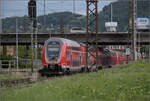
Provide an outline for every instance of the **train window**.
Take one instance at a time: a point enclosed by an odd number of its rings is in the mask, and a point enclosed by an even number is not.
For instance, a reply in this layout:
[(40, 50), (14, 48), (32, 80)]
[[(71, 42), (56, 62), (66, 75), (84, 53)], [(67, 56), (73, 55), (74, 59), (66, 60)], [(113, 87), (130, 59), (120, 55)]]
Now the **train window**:
[(59, 48), (48, 48), (48, 51), (59, 51)]
[(58, 42), (49, 42), (47, 48), (48, 56), (50, 60), (57, 60), (58, 56), (59, 56), (59, 52), (60, 46)]

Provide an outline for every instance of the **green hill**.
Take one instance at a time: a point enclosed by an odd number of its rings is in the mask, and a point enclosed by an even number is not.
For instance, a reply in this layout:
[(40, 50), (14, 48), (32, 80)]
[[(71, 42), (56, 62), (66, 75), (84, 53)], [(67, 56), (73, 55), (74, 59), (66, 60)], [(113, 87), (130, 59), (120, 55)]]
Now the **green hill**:
[[(61, 18), (63, 15), (64, 21), (63, 20), (64, 24), (65, 29), (66, 28), (70, 28), (74, 26), (78, 26), (80, 27), (85, 25), (85, 21), (84, 16), (77, 14), (73, 14), (70, 12), (62, 12), (58, 13), (54, 13), (43, 16), (39, 16), (38, 19), (38, 28), (40, 32), (44, 32), (45, 30), (49, 31), (52, 28), (54, 28), (56, 31), (59, 30), (60, 26), (59, 28), (61, 22)], [(16, 30), (16, 18), (17, 18), (18, 22), (19, 30), (21, 32), (29, 32), (30, 30), (30, 21), (27, 16), (22, 17), (12, 17), (3, 19), (3, 31), (6, 32), (15, 32)], [(44, 24), (44, 19), (46, 20)]]
[[(122, 32), (126, 32), (128, 29), (128, 12), (129, 2), (128, 2), (125, 0), (118, 0), (117, 2), (113, 2), (112, 4), (113, 8), (113, 21), (118, 22), (118, 26), (117, 31), (120, 32), (120, 31)], [(106, 31), (104, 24), (105, 26), (105, 22), (107, 22), (111, 21), (111, 14), (110, 16), (111, 6), (109, 5), (107, 6), (105, 6), (101, 12), (99, 14), (99, 19), (100, 31)], [(143, 0), (139, 0), (137, 3), (137, 17), (148, 17), (149, 19), (149, 6), (150, 2), (149, 4), (150, 1), (145, 0), (141, 1)], [(131, 14), (130, 17), (131, 19)], [(131, 11), (131, 8), (130, 9)]]
[[(44, 16), (39, 16), (38, 18), (39, 32), (50, 32), (50, 30), (53, 30), (59, 32), (60, 30), (61, 17), (63, 16), (64, 20), (64, 24), (65, 32), (68, 32), (71, 27), (75, 26), (82, 27), (86, 27), (86, 17), (82, 15), (76, 14), (74, 14), (70, 12), (57, 12), (59, 13), (54, 13), (46, 15), (45, 18), (46, 20), (44, 24)], [(118, 22), (118, 26), (117, 31), (126, 32), (128, 28), (128, 5), (129, 3), (125, 0), (119, 0), (117, 1), (112, 3), (113, 7), (113, 21), (114, 21)], [(102, 11), (99, 12), (99, 31), (103, 31), (102, 32), (106, 31), (105, 26), (105, 22), (109, 22), (110, 20), (110, 5), (106, 6), (105, 6)], [(149, 1), (141, 0), (137, 2), (137, 17), (149, 17)], [(17, 18), (15, 17), (10, 17), (12, 18), (7, 18), (3, 19), (3, 31), (6, 32), (15, 32), (16, 27), (15, 23), (16, 23), (15, 19)], [(21, 32), (28, 32), (30, 31), (29, 20), (27, 16), (23, 16), (25, 17), (17, 17), (18, 19), (18, 23), (20, 33)]]

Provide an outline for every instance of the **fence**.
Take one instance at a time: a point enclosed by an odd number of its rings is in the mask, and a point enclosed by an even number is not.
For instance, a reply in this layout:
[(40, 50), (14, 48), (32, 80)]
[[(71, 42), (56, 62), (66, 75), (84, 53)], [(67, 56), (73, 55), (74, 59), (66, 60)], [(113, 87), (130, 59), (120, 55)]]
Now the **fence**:
[[(5, 68), (11, 69), (12, 68), (16, 68), (16, 64), (17, 64), (16, 60), (1, 60), (1, 65), (0, 63), (1, 66), (0, 67)], [(19, 68), (31, 68), (31, 59), (20, 59), (17, 61), (19, 61), (18, 66), (19, 64)], [(40, 68), (42, 65), (41, 60), (34, 60), (33, 62), (34, 68)]]
[(25, 79), (12, 80), (1, 80), (0, 83), (0, 88), (2, 88), (7, 87), (5, 88), (10, 87), (15, 87), (28, 86), (31, 82), (30, 78), (23, 78)]

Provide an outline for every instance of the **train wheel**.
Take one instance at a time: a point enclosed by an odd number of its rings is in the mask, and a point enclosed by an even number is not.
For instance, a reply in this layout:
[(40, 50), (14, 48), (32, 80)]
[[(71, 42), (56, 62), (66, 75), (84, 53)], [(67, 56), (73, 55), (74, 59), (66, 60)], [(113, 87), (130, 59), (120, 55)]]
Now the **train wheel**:
[(108, 68), (112, 68), (111, 64), (109, 67), (108, 65)]
[(99, 69), (98, 68), (100, 67), (96, 67), (95, 70), (96, 73)]
[(102, 66), (100, 66), (99, 65), (98, 70), (102, 70)]
[(90, 70), (86, 67), (83, 67), (82, 70), (82, 72), (86, 72), (85, 73), (89, 71)]
[(67, 75), (71, 75), (71, 71), (69, 69), (64, 73)]
[(45, 76), (44, 73), (39, 74), (42, 76)]

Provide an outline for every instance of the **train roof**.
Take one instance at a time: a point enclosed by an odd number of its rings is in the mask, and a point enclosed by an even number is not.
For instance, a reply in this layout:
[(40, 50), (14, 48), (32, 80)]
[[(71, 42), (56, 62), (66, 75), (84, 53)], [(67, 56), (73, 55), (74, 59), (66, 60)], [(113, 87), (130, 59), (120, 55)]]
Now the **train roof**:
[(65, 42), (66, 43), (73, 47), (80, 47), (80, 44), (75, 41), (63, 38), (55, 37), (51, 37), (53, 38), (49, 38), (46, 42), (53, 41)]

